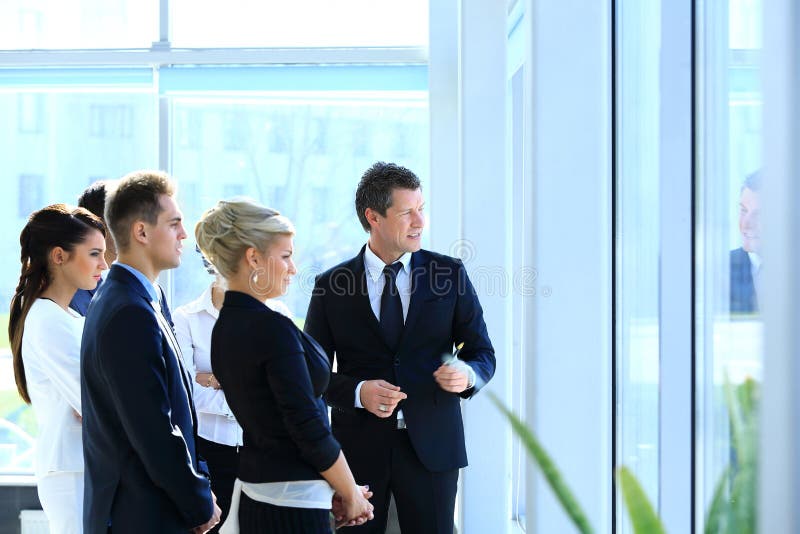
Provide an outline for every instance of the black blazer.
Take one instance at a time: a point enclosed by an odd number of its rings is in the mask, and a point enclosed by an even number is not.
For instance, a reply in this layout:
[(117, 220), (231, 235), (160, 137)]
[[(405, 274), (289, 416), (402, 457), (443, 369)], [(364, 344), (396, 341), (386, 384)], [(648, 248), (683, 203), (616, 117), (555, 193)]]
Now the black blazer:
[(213, 372), (224, 390), (228, 404), (243, 429), (243, 447), (240, 452), (239, 479), (254, 483), (322, 479), (320, 472), (329, 469), (337, 459), (341, 449), (331, 432), (326, 405), (322, 397), (329, 383), (330, 367), (326, 357), (315, 341), (300, 331), (291, 320), (247, 294), (228, 290), (212, 333), (211, 358)]
[(389, 432), (396, 426), (396, 416), (382, 419), (354, 406), (356, 385), (362, 380), (383, 379), (400, 387), (409, 396), (401, 404), (411, 441), (420, 459), (428, 470), (436, 472), (464, 467), (467, 463), (459, 395), (443, 391), (436, 383), (432, 373), (442, 364), (442, 354), (452, 354), (454, 344), (465, 343), (460, 356), (477, 374), (477, 385), (460, 396), (468, 399), (494, 375), (495, 357), (477, 295), (460, 260), (424, 250), (411, 254), (411, 296), (403, 334), (397, 352), (393, 353), (384, 340), (379, 323), (370, 306), (362, 247), (358, 256), (331, 269), (318, 277), (306, 318), (305, 330), (316, 339), (325, 350), (331, 362), (336, 358), (339, 372), (333, 374), (326, 399), (333, 408), (332, 421), (335, 434), (343, 444), (346, 455), (369, 454), (379, 434)]
[(84, 532), (88, 534), (106, 534), (110, 521), (114, 533), (137, 532), (182, 533), (209, 520), (213, 512), (210, 486), (196, 455), (196, 421), (191, 395), (191, 378), (182, 365), (179, 349), (169, 326), (162, 315), (156, 313), (147, 291), (133, 274), (116, 264), (92, 300), (87, 313), (81, 348), (81, 381), (83, 416), (83, 441), (85, 465)]
[(758, 312), (758, 305), (756, 292), (751, 269), (752, 270), (750, 257), (744, 249), (741, 247), (730, 252), (730, 313), (754, 313)]

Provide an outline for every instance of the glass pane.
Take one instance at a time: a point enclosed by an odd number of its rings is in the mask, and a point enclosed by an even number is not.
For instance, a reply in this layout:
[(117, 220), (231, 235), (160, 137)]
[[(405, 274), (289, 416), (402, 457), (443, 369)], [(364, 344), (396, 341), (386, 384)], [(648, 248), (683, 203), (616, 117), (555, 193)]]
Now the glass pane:
[[(173, 128), (172, 133), (173, 174), (179, 182), (178, 198), (190, 236), (183, 250), (194, 250), (193, 228), (200, 215), (220, 199), (237, 195), (245, 195), (256, 199), (288, 216), (296, 224), (295, 255), (298, 272), (284, 300), (297, 318), (304, 318), (316, 275), (355, 254), (366, 243), (367, 235), (359, 225), (353, 206), (355, 188), (363, 172), (376, 160), (393, 161), (413, 169), (425, 184), (429, 167), (427, 93), (420, 91), (396, 96), (389, 92), (352, 95), (322, 92), (289, 98), (283, 95), (235, 97), (181, 96), (172, 99)], [(213, 281), (203, 268), (199, 256), (188, 252), (174, 275), (174, 307), (195, 299)]]
[[(659, 259), (660, 226), (659, 183), (660, 112), (659, 86), (661, 2), (619, 2), (617, 12), (617, 168), (615, 256), (616, 260), (616, 335), (617, 369), (616, 406), (617, 464), (631, 469), (643, 486), (652, 503), (659, 502)], [(619, 533), (633, 532), (624, 505), (616, 508), (616, 525)]]
[(761, 126), (762, 106), (759, 61), (761, 42), (761, 2), (757, 0), (731, 0), (707, 3), (701, 13), (703, 51), (699, 76), (701, 80), (699, 135), (700, 141), (698, 187), (698, 244), (697, 285), (698, 425), (697, 495), (699, 500), (698, 529), (705, 524), (716, 491), (720, 490), (721, 502), (739, 514), (752, 503), (735, 495), (741, 485), (753, 487), (755, 466), (756, 422), (750, 400), (761, 381), (763, 327), (758, 310), (758, 296), (762, 272), (769, 269), (769, 260), (761, 258), (759, 217), (760, 207)]
[(158, 41), (158, 2), (154, 0), (139, 1), (127, 0), (40, 0), (33, 2), (26, 0), (0, 0), (0, 49), (66, 49), (89, 48), (149, 48), (153, 41)]
[(333, 2), (326, 0), (308, 0), (293, 2), (282, 0), (233, 0), (223, 3), (212, 0), (174, 0), (172, 11), (173, 45), (183, 47), (304, 47), (337, 46), (350, 47), (373, 46), (426, 46), (428, 42), (428, 0), (344, 0)]
[[(119, 92), (103, 94), (95, 92), (63, 92), (53, 88), (36, 92), (0, 92), (0, 115), (6, 119), (0, 123), (0, 167), (0, 215), (7, 230), (0, 239), (0, 254), (7, 260), (0, 265), (0, 327), (6, 333), (9, 307), (20, 273), (19, 256), (19, 234), (30, 212), (52, 203), (61, 202), (75, 204), (78, 196), (86, 186), (98, 179), (118, 177), (134, 169), (154, 165), (155, 157), (153, 137), (155, 116), (154, 100), (150, 94)], [(4, 334), (0, 340), (0, 474), (32, 473), (32, 449), (36, 426), (34, 414), (19, 398), (14, 381), (8, 339)]]

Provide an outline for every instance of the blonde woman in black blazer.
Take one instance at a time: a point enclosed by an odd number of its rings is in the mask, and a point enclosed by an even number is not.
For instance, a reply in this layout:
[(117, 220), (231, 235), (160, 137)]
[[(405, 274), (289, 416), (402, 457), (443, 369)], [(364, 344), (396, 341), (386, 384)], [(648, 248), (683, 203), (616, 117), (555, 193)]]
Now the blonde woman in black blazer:
[(291, 320), (267, 307), (263, 300), (284, 294), (296, 270), (292, 259), (294, 230), (290, 221), (275, 211), (248, 200), (222, 201), (204, 214), (196, 228), (197, 244), (227, 282), (228, 290), (212, 333), (211, 352), (212, 370), (225, 392), (230, 407), (243, 429), (244, 444), (229, 517), (221, 531), (225, 534), (240, 532), (309, 533), (331, 533), (331, 510), (338, 524), (360, 525), (372, 518), (372, 506), (367, 499), (371, 494), (355, 483), (340, 446), (332, 434), (323, 397), (330, 378), (330, 366), (324, 353), (313, 339), (298, 329)]

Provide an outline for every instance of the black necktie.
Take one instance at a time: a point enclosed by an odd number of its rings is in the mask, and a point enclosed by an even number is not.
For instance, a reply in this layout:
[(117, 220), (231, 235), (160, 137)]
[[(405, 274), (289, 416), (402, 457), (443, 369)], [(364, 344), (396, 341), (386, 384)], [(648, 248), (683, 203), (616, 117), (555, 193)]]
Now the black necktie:
[(393, 351), (397, 351), (404, 326), (403, 310), (400, 297), (396, 283), (396, 277), (399, 271), (402, 267), (402, 263), (398, 262), (384, 267), (383, 274), (385, 281), (384, 289), (381, 297), (380, 314), (380, 325), (386, 341), (388, 345)]

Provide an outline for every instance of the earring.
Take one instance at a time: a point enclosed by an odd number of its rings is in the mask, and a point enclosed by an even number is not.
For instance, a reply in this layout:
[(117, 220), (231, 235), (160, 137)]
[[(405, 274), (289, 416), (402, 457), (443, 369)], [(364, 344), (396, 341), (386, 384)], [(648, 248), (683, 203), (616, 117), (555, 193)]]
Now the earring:
[(258, 270), (253, 270), (250, 277), (252, 285), (257, 287), (258, 283)]

